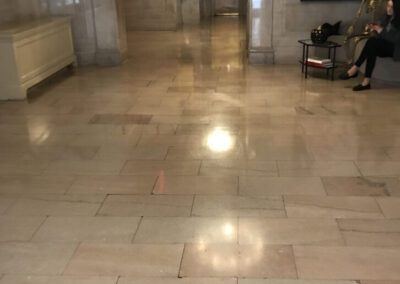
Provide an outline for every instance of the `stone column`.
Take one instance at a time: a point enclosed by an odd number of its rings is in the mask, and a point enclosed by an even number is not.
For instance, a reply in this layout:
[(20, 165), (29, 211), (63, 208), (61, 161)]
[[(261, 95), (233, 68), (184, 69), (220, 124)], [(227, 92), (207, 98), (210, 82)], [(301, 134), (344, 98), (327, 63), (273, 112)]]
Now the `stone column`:
[(248, 56), (250, 64), (274, 64), (273, 34), (273, 8), (274, 0), (248, 0)]
[(42, 6), (46, 6), (50, 15), (68, 15), (72, 17), (72, 31), (74, 42), (75, 53), (77, 57), (78, 64), (82, 66), (96, 64), (96, 36), (94, 24), (94, 12), (92, 2), (92, 0), (82, 0), (72, 3), (68, 0), (42, 0), (42, 2), (48, 2)]
[(94, 17), (97, 49), (96, 50), (96, 63), (103, 66), (118, 65), (127, 57), (127, 42), (125, 18), (123, 4), (123, 0), (93, 0), (94, 10)]
[(188, 25), (199, 24), (200, 22), (200, 1), (203, 1), (201, 0), (181, 0), (182, 21), (184, 25)]
[(125, 10), (127, 18), (127, 26), (128, 30), (177, 30), (181, 23), (182, 18), (181, 11), (181, 0), (125, 0)]
[(201, 17), (204, 18), (211, 18), (214, 14), (214, 1), (216, 0), (201, 0), (200, 3), (200, 9)]

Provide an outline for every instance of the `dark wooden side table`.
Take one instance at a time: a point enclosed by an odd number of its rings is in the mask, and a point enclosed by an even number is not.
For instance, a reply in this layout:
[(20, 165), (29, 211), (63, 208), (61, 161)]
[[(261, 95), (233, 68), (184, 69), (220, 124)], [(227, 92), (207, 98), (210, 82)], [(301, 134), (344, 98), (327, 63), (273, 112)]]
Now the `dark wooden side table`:
[[(304, 40), (299, 40), (298, 42), (302, 44), (303, 49), (302, 50), (302, 59), (300, 63), (302, 67), (302, 73), (304, 73), (306, 79), (308, 76), (308, 69), (309, 67), (321, 69), (325, 69), (326, 71), (327, 78), (329, 78), (329, 74), (331, 74), (331, 79), (333, 82), (334, 78), (334, 72), (337, 67), (338, 67), (336, 63), (336, 50), (337, 48), (342, 46), (342, 45), (329, 41), (326, 42), (322, 44), (315, 43), (310, 40), (312, 39), (306, 39)], [(328, 50), (328, 59), (331, 59), (332, 63), (332, 67), (316, 66), (307, 64), (307, 62), (310, 56), (309, 55), (309, 51), (310, 47), (319, 48), (324, 48)]]

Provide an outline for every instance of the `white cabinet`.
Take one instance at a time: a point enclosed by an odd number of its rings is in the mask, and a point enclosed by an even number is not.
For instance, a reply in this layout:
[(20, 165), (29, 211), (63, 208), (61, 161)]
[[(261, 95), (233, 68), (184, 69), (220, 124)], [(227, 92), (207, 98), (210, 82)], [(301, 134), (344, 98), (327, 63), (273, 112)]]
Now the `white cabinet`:
[(56, 18), (49, 18), (26, 22), (14, 23), (0, 28), (0, 100), (25, 99), (26, 97), (27, 89), (67, 66), (75, 64), (75, 58), (71, 30), (70, 17), (58, 17)]

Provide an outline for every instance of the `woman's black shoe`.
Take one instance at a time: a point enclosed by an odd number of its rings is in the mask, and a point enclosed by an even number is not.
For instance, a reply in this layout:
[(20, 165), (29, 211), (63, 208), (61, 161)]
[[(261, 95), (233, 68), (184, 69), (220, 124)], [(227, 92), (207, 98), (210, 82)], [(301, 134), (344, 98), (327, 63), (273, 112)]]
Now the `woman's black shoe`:
[(358, 76), (358, 72), (355, 74), (350, 76), (347, 72), (345, 72), (341, 74), (340, 73), (339, 78), (342, 80), (348, 80), (352, 78), (354, 78)]
[(370, 84), (366, 85), (358, 84), (360, 85), (358, 85), (354, 87), (353, 86), (353, 91), (362, 91), (371, 89), (371, 85)]

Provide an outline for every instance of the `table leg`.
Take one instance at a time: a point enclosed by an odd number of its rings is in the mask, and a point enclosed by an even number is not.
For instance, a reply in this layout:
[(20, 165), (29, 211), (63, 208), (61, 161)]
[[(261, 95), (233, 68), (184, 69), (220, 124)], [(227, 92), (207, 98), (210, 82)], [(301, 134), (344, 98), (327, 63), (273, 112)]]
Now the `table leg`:
[(336, 66), (336, 47), (334, 47), (333, 50), (333, 57), (332, 61), (334, 69), (333, 67), (332, 70), (332, 75), (331, 79), (333, 82), (334, 78), (334, 73)]
[(304, 73), (305, 64), (304, 66), (305, 62), (305, 44), (303, 44), (302, 59), (302, 65), (301, 63), (302, 67), (302, 73)]
[(306, 54), (305, 63), (306, 61), (305, 68), (305, 77), (307, 80), (308, 76), (308, 67), (307, 63), (309, 56), (309, 46), (306, 46)]
[[(331, 48), (328, 48), (328, 58), (331, 59)], [(326, 72), (326, 77), (328, 80), (329, 76), (329, 73), (330, 69), (327, 69)]]

